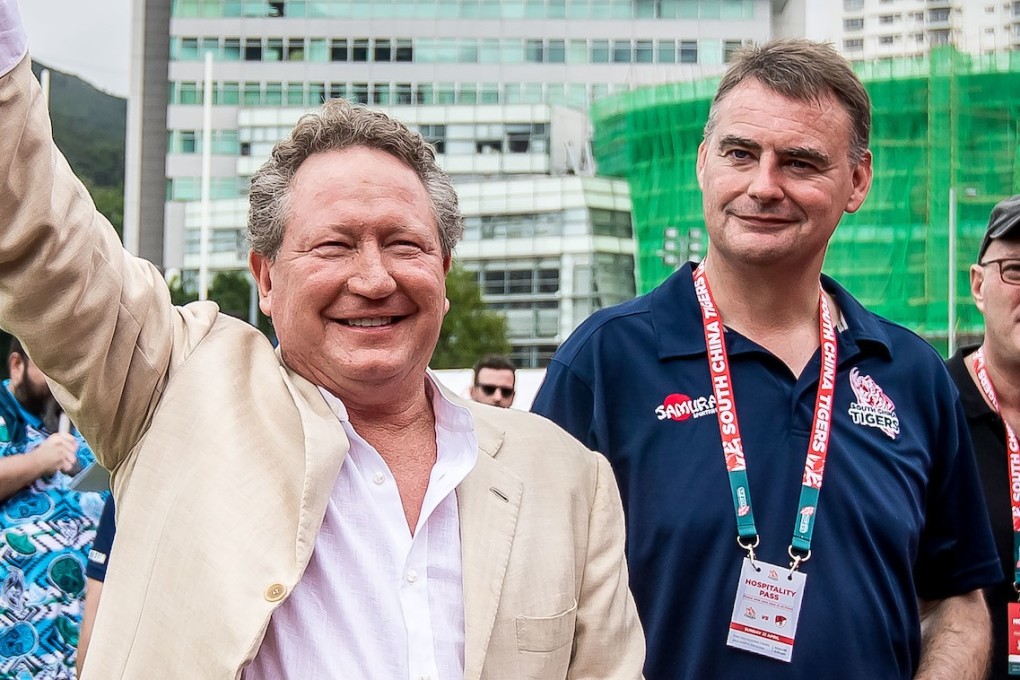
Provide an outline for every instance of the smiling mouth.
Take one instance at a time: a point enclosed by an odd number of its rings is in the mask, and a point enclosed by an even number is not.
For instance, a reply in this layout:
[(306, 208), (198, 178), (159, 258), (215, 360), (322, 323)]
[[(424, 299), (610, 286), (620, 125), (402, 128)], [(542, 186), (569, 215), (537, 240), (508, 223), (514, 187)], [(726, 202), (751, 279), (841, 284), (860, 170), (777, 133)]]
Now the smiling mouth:
[(362, 318), (341, 320), (341, 324), (348, 326), (362, 328), (372, 328), (390, 325), (404, 318), (405, 317), (388, 316), (386, 317), (380, 317)]

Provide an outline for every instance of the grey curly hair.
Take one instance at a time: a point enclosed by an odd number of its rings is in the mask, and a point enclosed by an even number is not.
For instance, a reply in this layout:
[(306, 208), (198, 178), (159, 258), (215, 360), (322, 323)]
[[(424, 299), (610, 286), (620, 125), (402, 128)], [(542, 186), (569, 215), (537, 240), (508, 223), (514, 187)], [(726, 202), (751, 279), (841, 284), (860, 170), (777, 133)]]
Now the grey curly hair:
[(301, 164), (314, 153), (357, 147), (376, 149), (389, 153), (409, 166), (421, 180), (431, 201), (433, 214), (438, 228), (443, 255), (448, 257), (463, 234), (463, 220), (459, 208), (457, 195), (449, 177), (436, 163), (434, 150), (420, 136), (398, 121), (381, 112), (354, 105), (341, 98), (325, 102), (318, 112), (302, 116), (288, 137), (275, 144), (270, 158), (252, 177), (249, 201), (247, 239), (253, 251), (271, 260), (275, 258), (281, 246), (290, 210), (290, 187), (294, 176)]

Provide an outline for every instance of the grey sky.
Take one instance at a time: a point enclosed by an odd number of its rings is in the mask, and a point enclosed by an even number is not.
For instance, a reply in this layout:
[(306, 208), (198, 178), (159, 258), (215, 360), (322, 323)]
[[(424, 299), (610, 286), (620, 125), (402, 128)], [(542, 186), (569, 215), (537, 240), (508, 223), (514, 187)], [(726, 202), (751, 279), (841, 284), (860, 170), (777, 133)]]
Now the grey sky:
[(79, 76), (102, 90), (124, 97), (128, 93), (130, 48), (131, 14), (131, 0), (100, 0), (96, 2), (77, 0), (17, 0), (29, 37), (29, 48), (33, 58), (59, 70)]

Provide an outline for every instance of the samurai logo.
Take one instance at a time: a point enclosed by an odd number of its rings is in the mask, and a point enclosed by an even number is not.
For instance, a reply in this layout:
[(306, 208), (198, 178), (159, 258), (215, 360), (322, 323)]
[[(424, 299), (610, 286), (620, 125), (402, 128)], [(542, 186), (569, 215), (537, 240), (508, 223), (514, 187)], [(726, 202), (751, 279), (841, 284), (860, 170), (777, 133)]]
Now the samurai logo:
[(861, 375), (856, 367), (851, 370), (849, 377), (851, 387), (857, 399), (857, 403), (852, 403), (849, 408), (849, 414), (855, 424), (868, 426), (877, 428), (892, 439), (896, 438), (900, 431), (898, 418), (895, 411), (895, 405), (870, 375)]

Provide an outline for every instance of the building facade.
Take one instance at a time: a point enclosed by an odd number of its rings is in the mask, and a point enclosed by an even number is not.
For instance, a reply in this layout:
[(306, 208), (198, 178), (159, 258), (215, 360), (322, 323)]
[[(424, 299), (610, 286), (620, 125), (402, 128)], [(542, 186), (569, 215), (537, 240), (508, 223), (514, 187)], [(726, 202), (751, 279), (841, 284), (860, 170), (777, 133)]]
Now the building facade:
[[(146, 56), (144, 77), (136, 74), (130, 107), (125, 227), (127, 244), (167, 269), (182, 269), (189, 281), (198, 264), (203, 145), (210, 144), (210, 270), (243, 268), (245, 199), (250, 176), (301, 114), (336, 96), (386, 110), (416, 128), (436, 146), (440, 162), (457, 184), (469, 229), (455, 259), (477, 275), (487, 304), (507, 314), (515, 357), (522, 366), (542, 366), (555, 347), (590, 311), (634, 295), (633, 256), (629, 196), (624, 181), (596, 178), (589, 148), (588, 106), (598, 98), (646, 84), (698, 78), (720, 72), (734, 51), (745, 43), (769, 38), (790, 3), (759, 0), (173, 0), (167, 17), (165, 0), (135, 0), (135, 54)], [(204, 58), (214, 55), (211, 135), (203, 135)]]
[(976, 54), (1020, 48), (1020, 0), (835, 0), (812, 9), (816, 14), (814, 27), (817, 33), (808, 35), (831, 41), (851, 60), (865, 60), (889, 57), (900, 57), (924, 54), (934, 47), (951, 44), (961, 51)]

